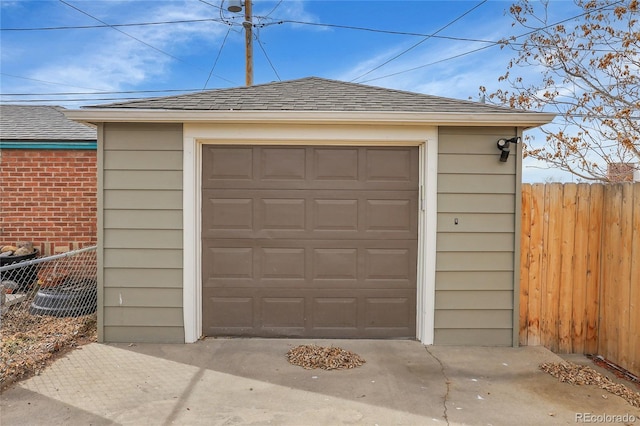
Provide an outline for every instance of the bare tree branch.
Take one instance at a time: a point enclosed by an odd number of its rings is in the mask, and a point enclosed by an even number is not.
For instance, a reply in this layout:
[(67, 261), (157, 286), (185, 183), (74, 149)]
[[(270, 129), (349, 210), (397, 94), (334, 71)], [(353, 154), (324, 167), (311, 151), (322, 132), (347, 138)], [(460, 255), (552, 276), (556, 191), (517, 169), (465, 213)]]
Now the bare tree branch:
[[(519, 109), (557, 112), (561, 119), (541, 129), (547, 140), (542, 144), (530, 140), (525, 146), (525, 156), (541, 160), (554, 167), (570, 172), (584, 180), (609, 181), (620, 178), (611, 174), (611, 169), (622, 170), (626, 167), (609, 167), (618, 164), (637, 167), (640, 161), (640, 8), (638, 0), (621, 1), (609, 0), (573, 0), (580, 13), (574, 21), (548, 25), (549, 9), (554, 4), (547, 1), (519, 0), (509, 8), (515, 25), (532, 30), (521, 44), (506, 39), (503, 45), (512, 49), (516, 55), (508, 64), (504, 75), (498, 81), (509, 88), (497, 90), (487, 96), (490, 101)], [(527, 77), (533, 67), (542, 70), (538, 77)], [(480, 91), (486, 95), (486, 89), (481, 86)]]

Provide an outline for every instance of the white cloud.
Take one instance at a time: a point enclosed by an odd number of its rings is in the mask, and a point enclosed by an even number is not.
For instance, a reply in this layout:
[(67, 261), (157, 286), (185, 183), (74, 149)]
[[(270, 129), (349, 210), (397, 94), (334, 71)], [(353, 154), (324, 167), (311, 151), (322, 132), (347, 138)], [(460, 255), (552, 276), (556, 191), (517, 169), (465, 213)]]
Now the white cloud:
[[(121, 32), (113, 29), (89, 30), (76, 30), (81, 36), (74, 39), (66, 38), (59, 55), (49, 55), (47, 61), (35, 62), (22, 76), (31, 79), (62, 83), (75, 88), (91, 88), (111, 91), (131, 87), (152, 79), (161, 82), (168, 73), (168, 67), (181, 61), (176, 58), (188, 57), (190, 51), (204, 49), (220, 40), (227, 31), (226, 26), (213, 22), (185, 24), (157, 25), (134, 27), (119, 27)], [(106, 22), (131, 22), (129, 15), (136, 8), (136, 22), (143, 16), (145, 21), (166, 21), (211, 18), (217, 17), (217, 9), (205, 4), (190, 2), (103, 2), (97, 3), (77, 3), (80, 8)], [(15, 49), (10, 45), (3, 47), (3, 63), (8, 60), (7, 55)], [(205, 77), (209, 71), (201, 69), (195, 72)], [(96, 5), (98, 11), (91, 10), (89, 5)], [(66, 13), (80, 14), (70, 8)], [(33, 86), (42, 86), (34, 81), (31, 86), (34, 93)], [(144, 13), (139, 13), (139, 8), (144, 8)], [(27, 85), (27, 81), (22, 81), (22, 86)], [(51, 91), (50, 85), (45, 91)]]

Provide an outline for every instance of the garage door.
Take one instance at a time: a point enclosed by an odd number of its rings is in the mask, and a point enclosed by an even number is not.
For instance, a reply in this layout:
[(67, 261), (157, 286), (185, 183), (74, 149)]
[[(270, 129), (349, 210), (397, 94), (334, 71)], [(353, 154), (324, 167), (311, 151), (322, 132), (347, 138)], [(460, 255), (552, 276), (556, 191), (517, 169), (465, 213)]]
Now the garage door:
[(203, 149), (202, 220), (203, 330), (206, 336), (267, 336), (361, 338), (415, 338), (416, 300), (418, 148), (361, 147), (217, 146), (206, 145)]

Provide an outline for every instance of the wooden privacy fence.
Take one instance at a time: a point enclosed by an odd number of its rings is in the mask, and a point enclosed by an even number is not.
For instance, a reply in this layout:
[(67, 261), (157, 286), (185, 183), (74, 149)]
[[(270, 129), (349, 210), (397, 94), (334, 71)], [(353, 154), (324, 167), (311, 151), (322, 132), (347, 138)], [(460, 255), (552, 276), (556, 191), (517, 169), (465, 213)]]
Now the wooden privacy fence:
[(542, 345), (557, 353), (584, 353), (599, 354), (636, 374), (640, 373), (640, 183), (602, 184), (524, 184), (522, 194), (522, 216), (520, 294), (520, 345)]

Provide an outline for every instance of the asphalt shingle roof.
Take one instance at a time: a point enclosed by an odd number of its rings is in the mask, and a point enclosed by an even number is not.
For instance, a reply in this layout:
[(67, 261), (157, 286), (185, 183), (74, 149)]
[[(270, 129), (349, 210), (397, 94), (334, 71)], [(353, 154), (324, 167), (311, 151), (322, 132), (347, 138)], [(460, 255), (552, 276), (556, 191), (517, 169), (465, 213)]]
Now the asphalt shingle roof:
[(206, 91), (189, 94), (92, 106), (88, 108), (125, 108), (175, 110), (211, 110), (228, 111), (232, 110), (261, 111), (287, 111), (404, 112), (420, 112), (493, 113), (522, 113), (522, 111), (474, 102), (446, 98), (416, 93), (313, 77), (251, 86)]
[(97, 139), (97, 134), (95, 128), (67, 119), (62, 112), (64, 108), (57, 106), (2, 105), (0, 106), (0, 140), (49, 141), (92, 141)]

